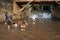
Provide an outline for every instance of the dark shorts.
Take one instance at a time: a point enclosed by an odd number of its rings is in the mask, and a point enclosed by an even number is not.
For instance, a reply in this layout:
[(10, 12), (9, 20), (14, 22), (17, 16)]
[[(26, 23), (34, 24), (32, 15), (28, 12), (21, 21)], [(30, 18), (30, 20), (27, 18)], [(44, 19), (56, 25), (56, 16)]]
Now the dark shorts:
[(11, 25), (11, 21), (7, 21), (6, 19), (6, 23), (9, 25)]

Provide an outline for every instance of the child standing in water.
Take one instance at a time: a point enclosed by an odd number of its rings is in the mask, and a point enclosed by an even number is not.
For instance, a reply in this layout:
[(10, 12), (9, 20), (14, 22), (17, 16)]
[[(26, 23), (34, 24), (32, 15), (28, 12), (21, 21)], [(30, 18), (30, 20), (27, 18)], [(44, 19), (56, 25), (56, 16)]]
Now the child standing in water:
[(35, 24), (35, 17), (33, 17), (33, 24)]
[(12, 24), (14, 28), (17, 28), (18, 26), (18, 24), (16, 23), (14, 23)]
[(23, 21), (21, 18), (19, 21), (18, 19), (18, 24), (21, 25)]
[(24, 21), (21, 25), (21, 31), (25, 31), (26, 26)]

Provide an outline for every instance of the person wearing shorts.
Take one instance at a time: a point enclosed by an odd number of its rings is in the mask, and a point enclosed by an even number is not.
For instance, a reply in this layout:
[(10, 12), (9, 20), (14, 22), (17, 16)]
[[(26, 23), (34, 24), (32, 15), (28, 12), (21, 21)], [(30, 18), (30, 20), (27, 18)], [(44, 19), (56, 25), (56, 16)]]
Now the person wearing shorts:
[(6, 22), (8, 26), (8, 29), (11, 29), (11, 24), (12, 16), (7, 14), (7, 17)]

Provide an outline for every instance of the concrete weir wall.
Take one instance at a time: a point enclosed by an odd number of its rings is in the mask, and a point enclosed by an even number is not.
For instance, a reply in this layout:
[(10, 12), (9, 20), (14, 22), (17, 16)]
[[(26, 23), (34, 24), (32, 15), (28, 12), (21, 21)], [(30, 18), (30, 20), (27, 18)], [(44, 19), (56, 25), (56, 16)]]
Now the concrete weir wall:
[(57, 9), (53, 11), (55, 12), (54, 15), (56, 18), (60, 18), (60, 8), (55, 8)]
[(60, 7), (55, 7), (53, 10), (52, 8), (53, 12), (54, 13), (52, 13), (54, 17), (60, 19)]

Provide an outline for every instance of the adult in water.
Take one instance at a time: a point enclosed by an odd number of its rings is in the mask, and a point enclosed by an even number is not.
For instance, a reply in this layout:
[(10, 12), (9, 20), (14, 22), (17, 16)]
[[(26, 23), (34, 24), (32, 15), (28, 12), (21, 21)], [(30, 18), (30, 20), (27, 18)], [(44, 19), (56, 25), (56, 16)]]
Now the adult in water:
[(12, 16), (10, 13), (7, 13), (6, 18), (6, 22), (8, 26), (7, 25), (9, 31), (10, 28), (11, 30), (11, 28)]

